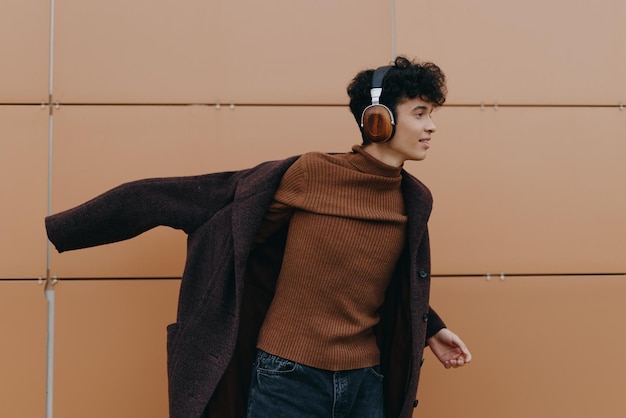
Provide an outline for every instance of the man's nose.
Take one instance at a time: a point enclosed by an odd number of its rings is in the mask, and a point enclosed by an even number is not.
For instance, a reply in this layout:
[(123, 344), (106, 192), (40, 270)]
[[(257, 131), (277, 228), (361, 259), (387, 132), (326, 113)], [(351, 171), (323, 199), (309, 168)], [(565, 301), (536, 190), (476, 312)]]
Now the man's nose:
[(437, 128), (433, 121), (429, 117), (429, 124), (426, 128), (427, 131), (432, 133), (436, 131), (437, 129)]

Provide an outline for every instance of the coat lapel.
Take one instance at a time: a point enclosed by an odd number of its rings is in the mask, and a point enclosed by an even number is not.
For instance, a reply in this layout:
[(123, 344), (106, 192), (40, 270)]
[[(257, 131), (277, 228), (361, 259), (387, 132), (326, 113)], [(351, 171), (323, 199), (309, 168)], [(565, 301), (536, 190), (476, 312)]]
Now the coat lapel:
[[(298, 156), (283, 160), (264, 163), (242, 173), (242, 178), (238, 181), (233, 203), (232, 218), (232, 231), (234, 251), (234, 264), (236, 282), (241, 284), (246, 267), (248, 255), (251, 249), (252, 242), (265, 213), (285, 172)], [(242, 289), (237, 285), (238, 291)]]
[(410, 259), (414, 261), (417, 256), (421, 237), (425, 230), (432, 208), (432, 197), (428, 188), (407, 172), (403, 170), (402, 175), (403, 175), (402, 188), (405, 204), (405, 208), (408, 218), (407, 239), (408, 237)]

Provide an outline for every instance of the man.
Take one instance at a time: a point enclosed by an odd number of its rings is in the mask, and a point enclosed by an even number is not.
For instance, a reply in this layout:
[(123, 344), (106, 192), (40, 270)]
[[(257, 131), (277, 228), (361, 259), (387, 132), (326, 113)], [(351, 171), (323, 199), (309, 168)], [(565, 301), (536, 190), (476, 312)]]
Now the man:
[(180, 292), (177, 322), (168, 327), (168, 369), (171, 418), (214, 417), (410, 417), (414, 407), (423, 349), (427, 344), (447, 369), (471, 362), (471, 355), (457, 335), (448, 330), (429, 304), (430, 264), (427, 222), (433, 201), (425, 186), (401, 168), (406, 160), (424, 160), (435, 128), (430, 114), (445, 102), (445, 77), (438, 67), (431, 63), (418, 64), (399, 56), (391, 66), (359, 73), (348, 87), (350, 107), (362, 132), (363, 144), (344, 154), (311, 153), (281, 161), (268, 162), (247, 170), (201, 176), (143, 180), (124, 184), (82, 205), (45, 219), (49, 237), (59, 252), (128, 239), (160, 224), (182, 229), (189, 235), (187, 259)]
[[(400, 56), (393, 65), (359, 73), (348, 87), (351, 111), (362, 129), (363, 144), (342, 155), (306, 154), (291, 166), (284, 176), (257, 235), (257, 242), (277, 230), (280, 225), (290, 220), (287, 242), (275, 294), (262, 326), (257, 345), (259, 349), (248, 404), (248, 417), (288, 416), (335, 417), (384, 417), (384, 397), (376, 328), (380, 321), (379, 311), (385, 300), (385, 294), (407, 243), (407, 219), (405, 206), (413, 205), (426, 219), (430, 211), (430, 196), (424, 195), (424, 201), (406, 201), (402, 192), (402, 166), (406, 160), (420, 161), (425, 158), (436, 128), (431, 118), (434, 108), (443, 104), (445, 97), (445, 76), (434, 64), (415, 64)], [(426, 333), (428, 345), (446, 367), (458, 367), (471, 360), (471, 355), (460, 339), (446, 328), (431, 310), (431, 326)]]

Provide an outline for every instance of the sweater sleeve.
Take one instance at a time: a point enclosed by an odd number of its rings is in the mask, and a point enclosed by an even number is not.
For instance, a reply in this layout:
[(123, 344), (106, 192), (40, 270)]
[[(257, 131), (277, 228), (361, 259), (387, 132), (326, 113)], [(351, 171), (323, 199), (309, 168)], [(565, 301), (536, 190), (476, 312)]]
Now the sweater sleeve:
[(95, 246), (129, 239), (157, 226), (162, 225), (184, 230), (188, 234), (207, 220), (210, 216), (232, 200), (236, 185), (232, 178), (238, 172), (229, 172), (194, 176), (146, 179), (123, 184), (100, 195), (74, 208), (46, 217), (45, 222), (48, 237), (59, 252)]

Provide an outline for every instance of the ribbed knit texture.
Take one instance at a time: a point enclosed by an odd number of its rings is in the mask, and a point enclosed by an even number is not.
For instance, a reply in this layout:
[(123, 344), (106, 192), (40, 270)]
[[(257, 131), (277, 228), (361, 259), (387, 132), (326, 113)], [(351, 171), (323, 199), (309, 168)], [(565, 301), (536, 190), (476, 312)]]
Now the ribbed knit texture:
[(354, 146), (351, 153), (336, 155), (317, 153), (305, 154), (292, 165), (283, 178), (257, 237), (259, 242), (290, 218), (290, 223), (283, 263), (274, 298), (260, 332), (258, 347), (268, 352), (309, 366), (330, 370), (345, 370), (373, 366), (381, 361), (373, 329), (379, 320), (378, 310), (384, 300), (385, 292), (405, 242), (406, 217), (401, 189), (401, 169), (384, 164), (371, 156), (359, 146)]

